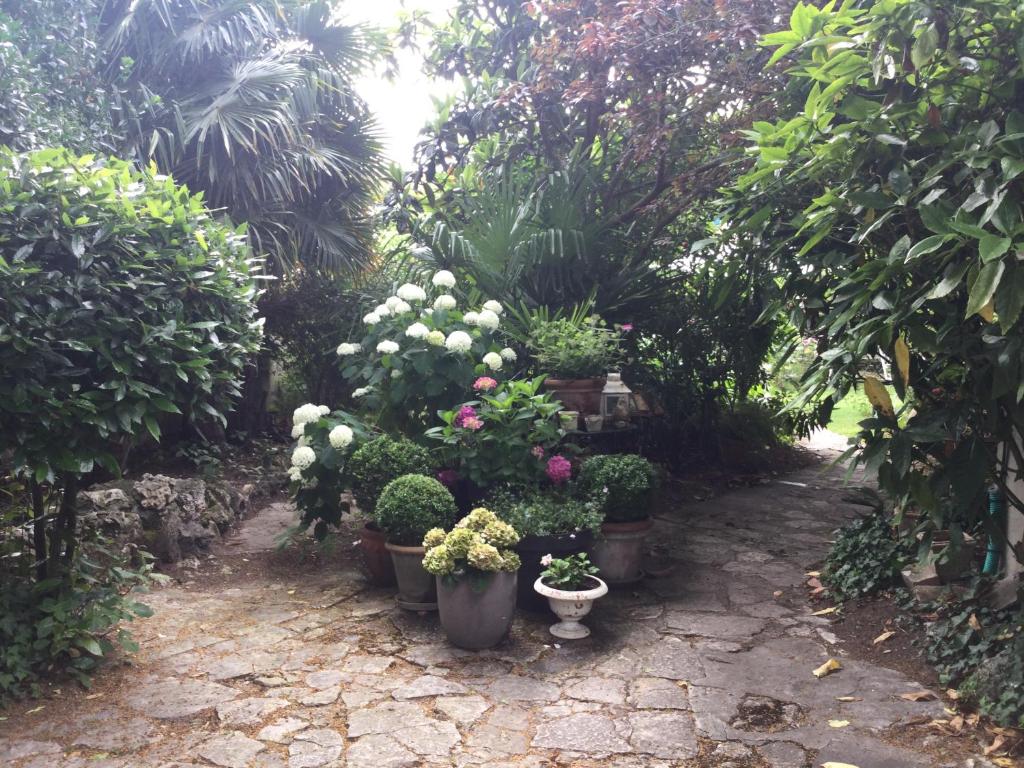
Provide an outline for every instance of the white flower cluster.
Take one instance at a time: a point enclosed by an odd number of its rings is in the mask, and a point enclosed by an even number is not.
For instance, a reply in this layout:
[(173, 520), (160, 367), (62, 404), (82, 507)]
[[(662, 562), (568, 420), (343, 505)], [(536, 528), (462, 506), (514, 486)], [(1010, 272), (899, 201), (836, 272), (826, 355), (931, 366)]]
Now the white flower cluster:
[(307, 403), (295, 409), (293, 413), (293, 426), (297, 426), (316, 421), (322, 416), (330, 413), (329, 407), (325, 405), (318, 406), (311, 403)]
[(442, 294), (436, 298), (433, 305), (434, 309), (441, 310), (451, 310), (457, 308), (457, 303), (456, 298), (448, 294)]
[(407, 302), (421, 302), (426, 301), (427, 296), (425, 291), (420, 287), (410, 283), (405, 283), (396, 292), (398, 298)]
[(445, 341), (445, 346), (449, 351), (457, 353), (467, 353), (472, 347), (472, 339), (468, 333), (457, 330), (448, 335)]
[(297, 446), (292, 453), (291, 461), (292, 467), (297, 468), (301, 471), (306, 469), (312, 465), (316, 460), (316, 455), (313, 449), (307, 446)]
[(356, 389), (352, 393), (352, 398), (360, 398), (365, 396), (371, 392), (371, 387), (361, 387)]
[(510, 363), (516, 362), (517, 358), (517, 353), (513, 349), (506, 347), (500, 351), (500, 355), (503, 360)]
[(363, 347), (358, 343), (350, 343), (346, 342), (340, 344), (337, 348), (336, 352), (338, 356), (348, 356), (359, 353)]
[(456, 285), (456, 279), (452, 272), (445, 270), (440, 270), (433, 275), (432, 280), (432, 284), (437, 287), (449, 289)]
[(446, 341), (445, 334), (439, 330), (433, 330), (428, 333), (426, 338), (427, 342), (433, 346), (444, 346)]
[(482, 357), (482, 362), (489, 368), (494, 371), (497, 371), (501, 369), (503, 365), (503, 359), (499, 353), (493, 352), (489, 352)]
[(352, 429), (346, 425), (338, 425), (331, 430), (328, 436), (328, 439), (332, 447), (339, 450), (346, 447), (351, 444), (354, 438), (354, 434)]
[(430, 329), (422, 323), (416, 322), (411, 325), (406, 329), (405, 334), (407, 336), (414, 339), (424, 339), (429, 335)]
[(398, 352), (400, 348), (398, 343), (390, 340), (384, 340), (379, 342), (376, 348), (379, 353), (387, 355), (393, 354)]

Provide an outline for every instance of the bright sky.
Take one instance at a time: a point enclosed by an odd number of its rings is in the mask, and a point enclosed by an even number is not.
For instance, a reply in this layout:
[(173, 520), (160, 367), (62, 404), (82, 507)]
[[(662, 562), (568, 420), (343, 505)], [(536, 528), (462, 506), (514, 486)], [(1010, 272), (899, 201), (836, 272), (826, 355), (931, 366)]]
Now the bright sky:
[[(442, 97), (454, 91), (455, 85), (444, 80), (432, 81), (423, 74), (419, 55), (400, 48), (396, 52), (399, 64), (399, 76), (391, 82), (378, 75), (368, 74), (358, 81), (357, 88), (376, 116), (383, 132), (387, 157), (407, 170), (411, 167), (414, 147), (418, 140), (419, 131), (434, 114), (431, 96)], [(399, 12), (402, 8), (428, 10), (436, 21), (442, 21), (456, 0), (345, 0), (338, 4), (338, 10), (346, 20), (369, 23), (387, 30), (396, 27)]]

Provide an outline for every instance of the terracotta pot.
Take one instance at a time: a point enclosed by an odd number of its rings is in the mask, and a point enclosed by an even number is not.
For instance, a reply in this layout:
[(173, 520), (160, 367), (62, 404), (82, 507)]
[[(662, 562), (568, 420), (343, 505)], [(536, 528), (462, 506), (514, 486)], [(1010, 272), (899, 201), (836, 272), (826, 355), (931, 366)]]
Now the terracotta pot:
[(430, 611), (437, 610), (437, 599), (435, 577), (423, 568), (422, 561), (426, 550), (422, 547), (399, 546), (389, 542), (384, 545), (392, 557), (398, 589), (397, 604), (403, 609), (415, 611)]
[(602, 524), (601, 535), (593, 546), (591, 558), (593, 564), (599, 568), (601, 576), (607, 584), (614, 586), (631, 584), (641, 580), (645, 576), (642, 568), (644, 538), (654, 524), (650, 517), (640, 521), (616, 523), (608, 521)]
[(595, 600), (607, 594), (609, 588), (599, 577), (587, 576), (595, 585), (592, 589), (573, 591), (565, 591), (547, 586), (540, 577), (534, 583), (534, 589), (548, 599), (552, 611), (562, 620), (548, 628), (551, 634), (562, 639), (581, 639), (590, 635), (590, 630), (579, 621), (589, 613)]
[(591, 531), (586, 530), (571, 534), (563, 534), (542, 536), (530, 535), (523, 536), (515, 548), (522, 562), (519, 573), (517, 605), (520, 609), (537, 612), (547, 612), (549, 608), (548, 600), (534, 590), (534, 583), (544, 569), (539, 560), (548, 553), (557, 558), (563, 558), (586, 551), (592, 545), (594, 537)]
[(605, 383), (605, 378), (570, 379), (566, 380), (549, 378), (544, 381), (545, 388), (552, 393), (561, 402), (566, 410), (577, 411), (585, 416), (600, 413), (601, 393)]
[(470, 576), (457, 579), (435, 577), (440, 622), (450, 642), (458, 647), (470, 650), (480, 650), (493, 647), (502, 641), (510, 630), (515, 611), (517, 573), (497, 572)]
[(391, 556), (385, 545), (385, 537), (382, 531), (372, 522), (367, 522), (361, 531), (360, 547), (361, 547), (364, 565), (369, 575), (371, 582), (379, 586), (387, 587), (394, 586), (396, 582), (395, 570)]

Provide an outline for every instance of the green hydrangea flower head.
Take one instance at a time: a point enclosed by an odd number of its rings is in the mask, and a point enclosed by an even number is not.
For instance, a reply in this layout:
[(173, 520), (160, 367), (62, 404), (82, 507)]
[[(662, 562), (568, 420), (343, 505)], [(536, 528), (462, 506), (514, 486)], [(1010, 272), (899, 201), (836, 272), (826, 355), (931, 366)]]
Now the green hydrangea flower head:
[(521, 560), (518, 554), (511, 550), (505, 550), (501, 552), (502, 558), (502, 565), (500, 570), (507, 572), (517, 572), (521, 566)]
[(454, 558), (465, 559), (468, 555), (470, 548), (475, 544), (480, 542), (479, 535), (467, 528), (459, 528), (457, 527), (447, 535), (445, 543)]
[(481, 535), (485, 542), (499, 548), (509, 548), (513, 546), (518, 542), (520, 537), (513, 528), (509, 524), (499, 520), (487, 524), (484, 529)]
[(456, 564), (455, 559), (445, 544), (440, 544), (428, 550), (423, 559), (423, 567), (429, 573), (442, 576), (450, 574), (455, 570)]
[(488, 524), (498, 521), (497, 516), (492, 512), (483, 507), (474, 509), (464, 518), (457, 524), (457, 527), (466, 528), (478, 532), (482, 532)]
[(478, 541), (470, 547), (467, 557), (468, 564), (472, 567), (482, 571), (488, 571), (492, 572), (501, 570), (504, 561), (500, 552), (494, 546)]
[(439, 546), (445, 543), (446, 534), (442, 528), (432, 528), (425, 534), (422, 546), (429, 549)]

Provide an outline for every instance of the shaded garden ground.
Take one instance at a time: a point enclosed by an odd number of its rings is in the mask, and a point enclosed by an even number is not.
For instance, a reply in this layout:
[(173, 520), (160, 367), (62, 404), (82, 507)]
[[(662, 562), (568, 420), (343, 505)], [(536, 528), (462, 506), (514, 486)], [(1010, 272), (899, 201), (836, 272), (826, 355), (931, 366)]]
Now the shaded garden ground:
[[(91, 692), (67, 685), (9, 711), (0, 726), (0, 764), (14, 768), (136, 768), (212, 765), (235, 767), (521, 765), (803, 767), (834, 760), (866, 768), (984, 765), (971, 739), (940, 735), (927, 724), (944, 716), (942, 703), (899, 698), (922, 687), (896, 670), (845, 656), (826, 617), (814, 616), (806, 601), (805, 571), (821, 558), (835, 525), (864, 511), (863, 497), (843, 486), (841, 471), (818, 466), (699, 503), (671, 505), (658, 513), (653, 537), (661, 575), (634, 589), (615, 591), (598, 605), (590, 621), (593, 638), (573, 644), (554, 645), (541, 617), (520, 616), (508, 641), (488, 652), (470, 653), (447, 646), (434, 616), (399, 612), (389, 592), (365, 585), (350, 538), (326, 554), (304, 544), (277, 551), (273, 541), (294, 519), (290, 504), (275, 501), (242, 526), (226, 548), (149, 599), (157, 614), (135, 628), (143, 649), (130, 663), (100, 673)], [(832, 656), (842, 661), (841, 671), (817, 680), (811, 672)]]

